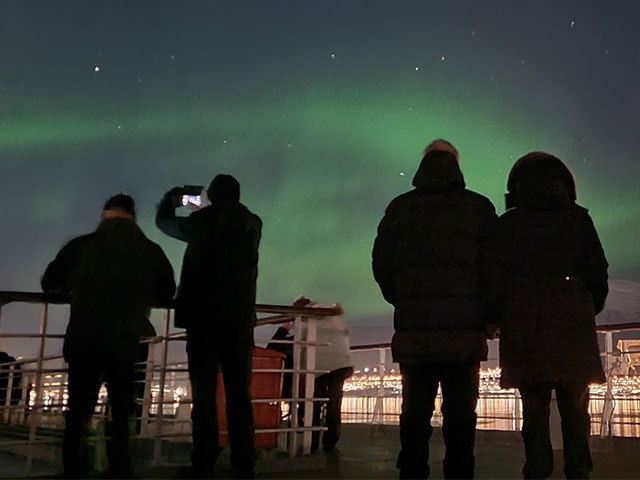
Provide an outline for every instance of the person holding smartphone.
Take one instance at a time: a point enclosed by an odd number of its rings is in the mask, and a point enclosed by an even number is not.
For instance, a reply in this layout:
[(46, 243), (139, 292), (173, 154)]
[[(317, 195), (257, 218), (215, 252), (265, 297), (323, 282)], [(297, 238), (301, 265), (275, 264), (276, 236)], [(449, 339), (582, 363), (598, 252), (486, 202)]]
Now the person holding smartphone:
[[(256, 320), (255, 307), (258, 253), (262, 224), (261, 219), (240, 202), (240, 185), (232, 175), (220, 174), (213, 179), (206, 192), (210, 205), (199, 207), (185, 195), (196, 195), (199, 188), (176, 187), (165, 194), (158, 207), (156, 221), (158, 228), (166, 234), (187, 243), (176, 301), (174, 325), (179, 328), (186, 328), (189, 375), (193, 394), (192, 425), (192, 464), (195, 476), (199, 478), (212, 478), (215, 474), (215, 464), (220, 451), (216, 398), (216, 384), (218, 369), (222, 370), (225, 392), (232, 467), (240, 478), (253, 478), (255, 457), (253, 414), (250, 395), (251, 362), (254, 343), (253, 331)], [(176, 216), (175, 210), (186, 203), (195, 210), (188, 216)]]

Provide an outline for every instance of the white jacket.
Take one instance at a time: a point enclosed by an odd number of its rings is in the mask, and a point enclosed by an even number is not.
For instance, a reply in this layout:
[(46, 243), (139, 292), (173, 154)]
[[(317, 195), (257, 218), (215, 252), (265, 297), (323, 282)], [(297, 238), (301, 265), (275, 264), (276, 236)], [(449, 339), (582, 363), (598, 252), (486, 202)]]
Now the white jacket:
[[(316, 370), (322, 370), (333, 371), (340, 368), (353, 366), (350, 351), (350, 334), (349, 329), (342, 316), (338, 315), (329, 317), (319, 317), (315, 319), (317, 331), (316, 343), (321, 344), (316, 346)], [(306, 321), (303, 325), (303, 330), (301, 338), (307, 339)]]

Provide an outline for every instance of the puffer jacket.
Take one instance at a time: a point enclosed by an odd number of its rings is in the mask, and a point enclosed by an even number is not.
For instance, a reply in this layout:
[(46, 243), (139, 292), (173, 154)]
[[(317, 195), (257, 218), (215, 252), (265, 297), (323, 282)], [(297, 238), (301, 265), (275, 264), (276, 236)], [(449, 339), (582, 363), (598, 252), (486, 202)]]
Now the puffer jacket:
[(160, 246), (149, 240), (132, 219), (114, 218), (102, 221), (94, 233), (75, 238), (64, 246), (47, 268), (41, 280), (41, 285), (44, 292), (70, 295), (71, 310), (63, 348), (64, 357), (68, 362), (85, 360), (89, 358), (133, 358), (137, 353), (139, 336), (148, 334), (148, 315), (150, 307), (168, 304), (175, 292), (174, 274), (170, 263)]
[(434, 151), (425, 155), (413, 180), (414, 189), (399, 196), (390, 203), (379, 225), (372, 255), (374, 276), (386, 300), (394, 306), (394, 335), (391, 343), (394, 361), (404, 363), (423, 361), (446, 362), (476, 361), (486, 356), (486, 341), (483, 334), (487, 314), (485, 290), (486, 248), (497, 218), (493, 204), (486, 197), (466, 189), (463, 176), (455, 156), (446, 152)]
[(565, 385), (604, 381), (595, 329), (595, 315), (603, 309), (607, 293), (607, 261), (595, 228), (587, 210), (575, 204), (575, 188), (571, 175), (558, 158), (537, 154), (529, 157), (530, 161), (516, 163), (517, 174), (509, 176), (516, 207), (509, 210), (500, 217), (490, 256), (492, 261), (491, 290), (499, 316), (500, 340), (501, 385), (506, 388), (542, 383)]

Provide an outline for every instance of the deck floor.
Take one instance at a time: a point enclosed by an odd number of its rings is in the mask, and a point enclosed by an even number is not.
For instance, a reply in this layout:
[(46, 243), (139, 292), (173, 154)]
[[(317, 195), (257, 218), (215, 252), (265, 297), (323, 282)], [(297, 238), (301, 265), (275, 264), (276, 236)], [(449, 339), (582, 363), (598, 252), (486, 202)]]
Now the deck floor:
[[(395, 463), (399, 448), (398, 426), (373, 427), (361, 424), (345, 424), (340, 442), (335, 450), (326, 454), (322, 452), (307, 456), (290, 458), (285, 453), (274, 450), (263, 450), (256, 471), (256, 478), (261, 479), (387, 479), (399, 478)], [(476, 479), (521, 479), (521, 470), (524, 459), (523, 448), (519, 433), (478, 430), (476, 442)], [(611, 438), (602, 440), (592, 436), (592, 450), (594, 461), (593, 479), (640, 479), (640, 438)], [(184, 444), (181, 455), (174, 456), (173, 465), (153, 467), (147, 465), (141, 468), (137, 478), (166, 479), (190, 478), (191, 472), (188, 463), (188, 445)], [(25, 478), (25, 458), (0, 452), (0, 478)], [(441, 462), (444, 451), (441, 430), (435, 429), (431, 444), (431, 478), (436, 479), (442, 478)], [(36, 461), (32, 471), (32, 478), (60, 478), (60, 468), (58, 464)], [(562, 451), (558, 449), (555, 453), (555, 467), (551, 478), (564, 478), (562, 470)], [(228, 478), (230, 473), (224, 454), (218, 463), (219, 478)]]

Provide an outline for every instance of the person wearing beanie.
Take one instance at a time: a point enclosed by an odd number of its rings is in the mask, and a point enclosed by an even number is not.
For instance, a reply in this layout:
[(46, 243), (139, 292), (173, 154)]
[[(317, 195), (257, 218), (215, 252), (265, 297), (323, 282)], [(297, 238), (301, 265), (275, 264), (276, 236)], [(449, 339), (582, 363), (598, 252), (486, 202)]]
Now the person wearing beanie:
[(507, 211), (500, 217), (490, 254), (491, 276), (491, 291), (500, 330), (501, 387), (518, 388), (522, 399), (523, 409), (522, 435), (525, 448), (524, 478), (547, 478), (553, 471), (553, 451), (550, 439), (549, 420), (551, 395), (554, 390), (562, 423), (565, 478), (587, 478), (593, 467), (589, 446), (590, 420), (588, 411), (590, 383), (605, 382), (596, 335), (595, 315), (603, 310), (608, 291), (607, 261), (596, 230), (587, 210), (577, 204), (576, 186), (572, 173), (560, 159), (546, 152), (530, 152), (516, 161), (508, 175)]
[(176, 216), (175, 209), (180, 206), (184, 189), (178, 186), (166, 193), (159, 204), (156, 216), (156, 224), (165, 234), (186, 242), (175, 312), (174, 323), (177, 328), (186, 328), (189, 377), (193, 391), (192, 430), (193, 447), (192, 458), (193, 474), (199, 478), (212, 478), (215, 474), (216, 459), (221, 451), (217, 418), (216, 391), (217, 374), (221, 369), (223, 377), (231, 463), (236, 475), (242, 478), (254, 478), (255, 455), (253, 412), (250, 394), (251, 366), (254, 341), (256, 286), (258, 270), (258, 254), (262, 225), (261, 219), (240, 202), (240, 184), (232, 175), (221, 174), (212, 179), (206, 193), (211, 204), (193, 211), (188, 217)]
[(397, 462), (401, 478), (426, 478), (430, 475), (429, 458), (429, 440), (432, 433), (431, 421), (439, 384), (442, 390), (443, 435), (446, 449), (443, 465), (444, 478), (472, 478), (474, 474), (475, 410), (479, 392), (479, 369), (481, 359), (486, 358), (487, 346), (484, 331), (488, 314), (485, 287), (487, 247), (497, 219), (494, 206), (488, 198), (466, 189), (457, 149), (447, 140), (437, 139), (425, 148), (422, 160), (412, 182), (415, 188), (391, 200), (379, 225), (372, 253), (373, 274), (385, 299), (394, 307), (392, 349), (393, 360), (399, 364), (403, 379), (402, 408), (400, 419), (400, 436), (401, 448)]
[(63, 445), (64, 478), (89, 478), (87, 439), (87, 425), (94, 411), (102, 381), (106, 383), (112, 415), (112, 448), (108, 449), (109, 472), (113, 478), (131, 478), (132, 472), (128, 443), (129, 435), (129, 417), (134, 412), (135, 364), (139, 359), (139, 337), (147, 333), (149, 324), (147, 316), (151, 307), (165, 305), (171, 300), (175, 292), (175, 281), (172, 266), (160, 247), (146, 237), (135, 221), (135, 205), (131, 196), (120, 194), (109, 199), (105, 204), (98, 227), (94, 232), (73, 239), (64, 246), (49, 265), (41, 279), (42, 290), (46, 293), (67, 295), (71, 306), (70, 315), (63, 346), (64, 359), (68, 364), (68, 411), (66, 415)]

